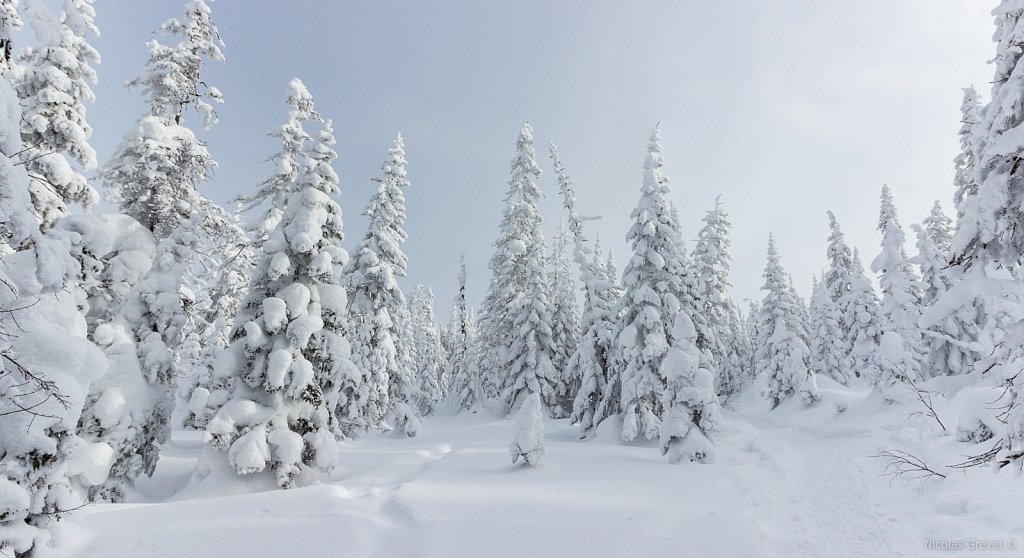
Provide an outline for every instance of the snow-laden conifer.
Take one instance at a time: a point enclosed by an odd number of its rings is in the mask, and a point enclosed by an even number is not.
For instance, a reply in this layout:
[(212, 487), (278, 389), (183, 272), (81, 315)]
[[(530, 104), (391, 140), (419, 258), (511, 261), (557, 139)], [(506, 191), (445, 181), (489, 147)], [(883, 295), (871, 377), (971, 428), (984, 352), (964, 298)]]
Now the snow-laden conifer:
[(810, 359), (811, 367), (815, 374), (830, 377), (842, 384), (848, 384), (850, 379), (845, 348), (847, 344), (840, 327), (840, 317), (837, 304), (832, 300), (823, 284), (815, 279), (812, 291), (810, 307), (811, 326), (810, 337)]
[(495, 249), (489, 263), (491, 278), (479, 314), (478, 345), (478, 369), (483, 373), (484, 391), (491, 396), (498, 396), (505, 376), (502, 352), (511, 344), (508, 334), (518, 303), (517, 298), (525, 295), (527, 286), (526, 263), (529, 248), (541, 230), (537, 202), (542, 195), (535, 181), (541, 176), (541, 170), (536, 162), (532, 126), (526, 121), (520, 130), (516, 143), (516, 153), (510, 162), (510, 175), (498, 238), (494, 243)]
[(899, 222), (889, 186), (883, 186), (878, 229), (882, 234), (882, 251), (871, 264), (872, 271), (879, 274), (879, 283), (882, 291), (881, 310), (884, 319), (883, 326), (886, 331), (893, 331), (903, 339), (905, 351), (912, 356), (913, 370), (907, 370), (906, 374), (915, 381), (919, 376), (922, 364), (925, 359), (924, 348), (919, 324), (923, 295), (919, 277), (911, 265), (905, 250), (905, 234)]
[(90, 0), (66, 1), (59, 15), (52, 12), (44, 2), (37, 1), (26, 4), (26, 12), (40, 44), (25, 50), (20, 56), (25, 68), (16, 86), (23, 108), (21, 131), (24, 146), (18, 156), (28, 172), (33, 205), (45, 229), (52, 226), (56, 220), (68, 214), (70, 204), (78, 204), (88, 210), (98, 203), (98, 194), (81, 173), (96, 168), (96, 154), (89, 141), (93, 130), (87, 121), (85, 104), (95, 100), (91, 87), (96, 81), (96, 73), (92, 66), (100, 62), (99, 54), (89, 43), (89, 35), (98, 36), (99, 32), (93, 22), (95, 11)]
[(459, 409), (475, 411), (483, 404), (483, 395), (480, 372), (477, 368), (476, 349), (476, 325), (467, 303), (465, 258), (460, 256), (459, 288), (453, 306), (448, 351), (450, 382), (449, 395)]
[(799, 301), (795, 299), (788, 274), (783, 269), (774, 238), (770, 235), (766, 268), (763, 274), (765, 295), (759, 311), (758, 331), (760, 336), (755, 357), (757, 374), (763, 377), (764, 395), (773, 409), (783, 401), (797, 395), (805, 405), (814, 404), (819, 398), (815, 376), (809, 365), (810, 351), (793, 325), (800, 321), (798, 305)]
[(697, 333), (692, 321), (686, 313), (681, 311), (677, 313), (673, 327), (673, 344), (661, 362), (660, 373), (666, 386), (662, 396), (663, 416), (659, 432), (662, 455), (668, 455), (670, 462), (675, 463), (685, 460), (703, 462), (711, 458), (713, 446), (711, 435), (717, 430), (720, 419), (719, 401), (715, 391), (713, 374), (701, 365), (701, 355), (696, 345)]
[(883, 328), (884, 318), (881, 313), (880, 304), (871, 281), (866, 275), (858, 253), (854, 249), (851, 270), (851, 289), (840, 302), (841, 307), (852, 317), (851, 329), (847, 342), (851, 349), (847, 360), (849, 369), (856, 377), (865, 378), (871, 382), (877, 382), (881, 373), (878, 361), (878, 347)]
[(580, 340), (581, 318), (577, 300), (577, 285), (570, 268), (568, 249), (571, 235), (562, 222), (556, 234), (548, 266), (549, 274), (549, 294), (553, 308), (552, 336), (555, 347), (552, 362), (559, 380), (561, 406), (567, 411), (571, 410), (572, 402), (578, 389), (578, 379), (568, 374), (568, 362), (577, 349)]
[(676, 315), (685, 304), (685, 311), (697, 314), (693, 297), (694, 279), (684, 253), (671, 204), (667, 198), (669, 191), (668, 180), (662, 168), (664, 164), (659, 134), (656, 128), (650, 138), (644, 169), (640, 200), (631, 215), (634, 222), (627, 236), (634, 254), (625, 267), (623, 278), (622, 314), (618, 326), (612, 377), (604, 397), (619, 398), (619, 408), (624, 414), (622, 438), (630, 442), (640, 433), (650, 440), (657, 436), (661, 425), (662, 401), (665, 385), (659, 374), (662, 361), (672, 344), (672, 328)]
[(584, 293), (580, 340), (576, 350), (567, 363), (566, 375), (578, 386), (572, 406), (571, 422), (578, 425), (581, 435), (586, 436), (604, 419), (618, 411), (619, 398), (617, 394), (613, 397), (606, 393), (608, 389), (621, 291), (614, 275), (614, 270), (610, 270), (602, 252), (599, 241), (595, 241), (593, 249), (589, 248), (582, 228), (583, 218), (577, 213), (575, 188), (560, 160), (556, 146), (550, 144), (549, 149), (563, 201), (568, 214), (568, 228), (573, 238), (573, 257), (577, 264)]
[(386, 423), (411, 437), (417, 433), (420, 421), (416, 407), (421, 396), (414, 375), (414, 364), (405, 334), (409, 318), (405, 296), (396, 281), (407, 274), (407, 258), (401, 247), (407, 237), (404, 227), (406, 213), (404, 191), (408, 184), (403, 138), (398, 134), (382, 166), (382, 176), (377, 179), (378, 187), (364, 213), (369, 219), (368, 230), (354, 251), (344, 271), (344, 281), (349, 293), (349, 312), (354, 323), (352, 340), (354, 364), (365, 376), (369, 393), (368, 405), (363, 408), (363, 419), (369, 427), (383, 427)]
[(423, 285), (415, 285), (409, 300), (409, 308), (412, 352), (414, 361), (415, 379), (418, 385), (417, 393), (420, 398), (415, 402), (422, 417), (433, 412), (435, 406), (445, 397), (449, 385), (447, 356), (441, 342), (439, 326), (434, 319), (434, 296), (431, 289)]
[(719, 195), (715, 201), (715, 207), (707, 212), (703, 220), (704, 224), (698, 233), (692, 259), (700, 310), (707, 324), (708, 337), (705, 341), (711, 356), (712, 367), (707, 368), (714, 373), (716, 394), (727, 396), (736, 391), (741, 383), (741, 370), (729, 357), (732, 334), (730, 328), (731, 303), (727, 291), (731, 285), (728, 277), (732, 259), (729, 253), (731, 224)]
[(349, 343), (336, 332), (337, 322), (345, 317), (346, 296), (335, 275), (335, 263), (347, 259), (347, 254), (338, 246), (342, 237), (342, 214), (333, 198), (338, 192), (338, 179), (331, 167), (333, 138), (328, 120), (313, 151), (318, 154), (302, 171), (285, 204), (281, 220), (266, 241), (248, 294), (236, 320), (235, 340), (219, 360), (214, 375), (232, 378), (230, 397), (206, 426), (211, 448), (227, 452), (227, 460), (240, 475), (271, 469), (279, 486), (290, 488), (305, 467), (328, 469), (336, 463), (337, 449), (332, 429), (332, 409), (340, 404), (338, 392), (359, 379), (349, 360)]

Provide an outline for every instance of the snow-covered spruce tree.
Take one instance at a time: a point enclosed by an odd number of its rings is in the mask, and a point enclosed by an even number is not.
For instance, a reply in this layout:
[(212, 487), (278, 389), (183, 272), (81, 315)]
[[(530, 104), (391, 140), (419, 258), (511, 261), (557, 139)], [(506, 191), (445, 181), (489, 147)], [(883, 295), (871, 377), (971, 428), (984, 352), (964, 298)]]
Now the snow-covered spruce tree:
[(536, 465), (545, 456), (544, 423), (543, 405), (539, 393), (532, 393), (524, 399), (522, 406), (517, 413), (515, 419), (515, 428), (512, 442), (510, 446), (510, 454), (514, 465), (521, 457), (527, 465)]
[(727, 291), (730, 286), (728, 276), (731, 263), (729, 233), (731, 226), (719, 195), (715, 201), (715, 207), (707, 212), (703, 220), (704, 224), (698, 233), (692, 257), (694, 272), (697, 284), (697, 297), (700, 301), (700, 310), (706, 321), (709, 334), (706, 344), (711, 354), (713, 367), (708, 368), (715, 376), (715, 390), (718, 395), (727, 396), (736, 391), (741, 383), (741, 371), (728, 357), (731, 333), (729, 324), (731, 311)]
[(846, 374), (848, 370), (846, 363), (847, 355), (844, 350), (846, 343), (841, 330), (838, 306), (831, 298), (823, 283), (815, 279), (812, 291), (810, 310), (811, 323), (810, 340), (810, 359), (811, 367), (815, 374), (830, 377), (842, 384), (848, 384), (850, 379)]
[(953, 222), (943, 211), (940, 201), (936, 200), (928, 216), (922, 222), (924, 227), (932, 241), (943, 256), (947, 264), (951, 254), (953, 229)]
[[(693, 295), (694, 279), (688, 265), (667, 195), (669, 191), (668, 180), (662, 169), (664, 163), (659, 132), (655, 129), (651, 136), (645, 161), (640, 201), (631, 214), (634, 222), (627, 236), (634, 252), (624, 271), (623, 280), (624, 291), (613, 365), (613, 373), (604, 397), (618, 398), (624, 417), (622, 436), (625, 441), (633, 441), (639, 433), (650, 439), (657, 437), (661, 426), (662, 400), (665, 389), (664, 379), (660, 375), (661, 363), (673, 342), (672, 327), (677, 313), (682, 309), (689, 315), (698, 311)], [(615, 403), (601, 403), (610, 406)]]
[(0, 258), (0, 335), (0, 449), (0, 548), (17, 556), (28, 556), (49, 542), (51, 525), (65, 512), (80, 506), (85, 500), (85, 488), (105, 480), (112, 451), (102, 444), (91, 444), (77, 436), (74, 429), (92, 380), (103, 374), (109, 363), (100, 350), (87, 340), (86, 322), (76, 303), (76, 297), (64, 292), (80, 269), (69, 252), (73, 235), (56, 231), (43, 235), (31, 201), (28, 172), (9, 157), (23, 148), (19, 126), (21, 114), (12, 82), (11, 38), (19, 23), (17, 1), (0, 1), (0, 103), (6, 108), (0, 121), (0, 216), (5, 252)]
[(737, 394), (745, 383), (753, 376), (752, 363), (754, 348), (747, 322), (738, 306), (730, 300), (728, 310), (729, 310), (727, 324), (729, 333), (726, 344), (726, 355), (723, 366), (727, 366), (732, 370), (736, 370), (737, 386), (733, 392), (720, 400), (723, 405), (727, 403), (731, 395)]
[(154, 40), (147, 43), (149, 54), (141, 75), (128, 83), (128, 87), (141, 87), (148, 111), (125, 136), (101, 174), (109, 190), (109, 197), (120, 205), (122, 212), (131, 216), (163, 239), (200, 209), (196, 185), (205, 179), (216, 164), (205, 147), (182, 122), (187, 108), (194, 108), (206, 128), (217, 120), (211, 103), (223, 102), (219, 90), (206, 85), (201, 76), (201, 69), (206, 60), (224, 61), (219, 33), (210, 16), (210, 9), (204, 0), (189, 0), (182, 20), (170, 19), (156, 31), (180, 41), (172, 47)]
[[(931, 216), (926, 219), (926, 228), (916, 224), (912, 225), (917, 237), (917, 245), (918, 253), (910, 260), (917, 265), (921, 271), (923, 290), (923, 309), (934, 305), (953, 286), (954, 270), (948, 262), (950, 256), (947, 245), (945, 251), (940, 245), (943, 240), (949, 240), (948, 229), (940, 225), (936, 230), (932, 230), (935, 225), (934, 217), (938, 208), (937, 202)], [(923, 331), (926, 356), (922, 374), (933, 376), (964, 373), (968, 371), (964, 363), (973, 361), (966, 344), (961, 340), (969, 339), (970, 324), (964, 324), (957, 312), (946, 316)], [(948, 221), (940, 210), (939, 214)]]
[(553, 319), (553, 340), (555, 348), (552, 357), (552, 363), (559, 378), (561, 407), (571, 412), (572, 402), (578, 389), (578, 378), (568, 375), (568, 362), (577, 349), (581, 332), (580, 311), (577, 302), (577, 284), (571, 272), (568, 252), (569, 234), (563, 223), (561, 223), (556, 235), (549, 263), (549, 293), (554, 312)]
[(466, 269), (464, 256), (460, 257), (459, 289), (453, 305), (448, 351), (449, 372), (451, 379), (449, 392), (452, 399), (460, 410), (476, 411), (483, 404), (483, 396), (480, 373), (476, 367), (475, 348), (476, 326), (467, 303), (466, 294)]
[[(584, 293), (584, 301), (581, 319), (581, 334), (577, 349), (571, 356), (566, 365), (565, 377), (571, 378), (576, 388), (576, 393), (572, 406), (571, 422), (578, 425), (582, 436), (587, 436), (599, 423), (610, 415), (618, 412), (618, 396), (613, 399), (604, 397), (608, 384), (618, 316), (619, 300), (621, 293), (614, 276), (609, 274), (599, 242), (595, 241), (593, 250), (589, 249), (582, 228), (583, 218), (577, 213), (575, 188), (568, 176), (558, 154), (557, 147), (551, 143), (548, 150), (553, 161), (559, 187), (568, 216), (568, 228), (573, 238), (573, 256), (578, 266)], [(613, 406), (611, 412), (602, 402), (610, 402)]]
[(1024, 256), (1024, 186), (1019, 178), (1021, 157), (1024, 152), (1024, 67), (1020, 63), (1023, 53), (1020, 46), (1024, 40), (1024, 3), (1020, 0), (1003, 0), (993, 11), (996, 23), (994, 38), (996, 42), (995, 71), (990, 98), (973, 133), (974, 177), (976, 191), (966, 190), (957, 206), (958, 221), (952, 245), (953, 260), (958, 268), (956, 282), (925, 314), (922, 324), (929, 328), (943, 317), (972, 308), (975, 318), (972, 339), (978, 360), (973, 368), (1004, 380), (1007, 387), (1006, 429), (1000, 437), (998, 463), (1024, 469), (1024, 352), (1021, 348), (1024, 332), (1021, 317), (1024, 312), (1024, 278), (1021, 267)]
[(383, 164), (381, 178), (377, 179), (379, 186), (364, 212), (369, 220), (368, 230), (354, 252), (344, 272), (344, 282), (349, 294), (349, 313), (355, 322), (352, 341), (354, 363), (367, 377), (370, 397), (362, 418), (369, 427), (379, 428), (390, 422), (391, 426), (410, 436), (415, 436), (420, 425), (416, 407), (421, 398), (414, 376), (414, 365), (408, 341), (402, 334), (409, 319), (405, 297), (397, 283), (398, 278), (407, 276), (407, 258), (401, 248), (407, 236), (403, 228), (406, 214), (403, 189), (410, 185), (406, 175), (406, 161), (402, 136), (398, 135)]
[(690, 461), (703, 462), (711, 458), (712, 448), (711, 433), (717, 430), (720, 418), (719, 401), (715, 391), (713, 373), (700, 366), (701, 354), (696, 345), (697, 334), (693, 322), (685, 312), (679, 311), (675, 319), (672, 345), (663, 360), (659, 371), (666, 386), (662, 396), (663, 415), (660, 430), (661, 454), (669, 456), (670, 462)]
[(262, 214), (253, 217), (248, 226), (254, 248), (257, 252), (262, 244), (281, 218), (283, 207), (298, 175), (305, 163), (306, 144), (312, 139), (303, 126), (311, 120), (321, 122), (321, 118), (315, 111), (313, 97), (300, 79), (294, 77), (287, 86), (287, 100), (288, 112), (286, 122), (267, 134), (271, 137), (278, 139), (280, 143), (280, 150), (266, 160), (274, 165), (274, 173), (258, 185), (256, 191), (236, 198), (240, 212), (252, 212), (266, 205)]
[(25, 66), (16, 87), (23, 109), (21, 128), (23, 147), (17, 155), (31, 177), (30, 190), (34, 207), (44, 228), (50, 228), (56, 220), (68, 214), (69, 204), (79, 204), (87, 210), (97, 205), (98, 195), (82, 174), (70, 164), (69, 159), (75, 161), (81, 170), (88, 171), (96, 167), (96, 153), (88, 141), (93, 130), (86, 120), (85, 103), (95, 100), (90, 86), (96, 82), (96, 72), (91, 66), (100, 62), (99, 54), (88, 42), (89, 35), (97, 36), (99, 32), (93, 23), (95, 12), (91, 0), (65, 1), (61, 15), (56, 15), (42, 2), (32, 2), (26, 5), (25, 11), (39, 41), (40, 45), (25, 50), (19, 57)]
[(849, 378), (861, 376), (859, 371), (848, 369), (848, 357), (852, 349), (851, 339), (857, 338), (852, 333), (856, 319), (855, 312), (849, 305), (852, 281), (853, 253), (849, 246), (834, 214), (828, 210), (830, 231), (826, 253), (830, 265), (822, 277), (823, 286), (836, 307), (841, 335), (839, 350), (843, 356), (838, 375)]
[(521, 299), (527, 292), (527, 260), (530, 250), (541, 231), (541, 219), (536, 205), (541, 193), (535, 181), (542, 173), (536, 162), (532, 127), (526, 121), (519, 132), (516, 143), (516, 154), (510, 161), (510, 176), (498, 238), (494, 244), (495, 250), (489, 263), (491, 277), (479, 315), (478, 344), (478, 368), (483, 374), (484, 389), (487, 396), (502, 396), (509, 372), (505, 366), (506, 354), (512, 343), (511, 335), (512, 323), (521, 306)]
[(805, 405), (814, 404), (819, 398), (815, 376), (808, 364), (809, 350), (792, 325), (799, 321), (798, 301), (794, 299), (788, 274), (783, 269), (773, 236), (769, 236), (767, 263), (763, 276), (766, 282), (762, 288), (766, 293), (760, 308), (758, 331), (760, 336), (755, 357), (757, 375), (763, 375), (765, 390), (764, 395), (773, 409), (786, 399), (797, 394)]
[(414, 349), (415, 380), (419, 386), (417, 392), (419, 400), (415, 402), (422, 417), (432, 413), (435, 406), (442, 401), (448, 390), (449, 381), (447, 356), (441, 342), (439, 326), (434, 319), (434, 296), (431, 288), (421, 285), (415, 285), (409, 300), (410, 327), (411, 331), (411, 345)]
[[(925, 359), (924, 348), (919, 325), (923, 296), (919, 277), (911, 265), (904, 248), (905, 234), (899, 222), (889, 186), (883, 186), (882, 191), (878, 230), (882, 233), (881, 252), (873, 261), (871, 267), (873, 271), (879, 274), (879, 281), (882, 291), (881, 310), (884, 317), (883, 330), (897, 333), (903, 340), (905, 351), (911, 355), (912, 367), (903, 372), (911, 380), (919, 379), (922, 364)], [(887, 379), (883, 384), (892, 385), (892, 379)]]
[(539, 394), (546, 409), (554, 418), (560, 418), (568, 414), (563, 406), (563, 395), (566, 389), (552, 361), (555, 351), (553, 334), (554, 308), (547, 296), (548, 286), (544, 264), (545, 244), (542, 232), (537, 230), (531, 245), (527, 249), (526, 265), (527, 281), (525, 292), (513, 299), (510, 309), (512, 319), (511, 328), (507, 335), (512, 343), (502, 351), (503, 358), (502, 368), (504, 375), (500, 395), (508, 413), (521, 404), (524, 398), (532, 393)]
[(978, 188), (976, 163), (982, 139), (979, 135), (979, 129), (982, 113), (979, 97), (975, 89), (971, 86), (963, 90), (963, 98), (961, 106), (961, 127), (958, 133), (960, 146), (960, 151), (954, 159), (954, 206), (957, 210), (958, 219), (962, 218), (961, 205), (964, 199), (977, 193)]
[[(200, 268), (210, 270), (212, 279), (186, 277), (186, 283), (194, 283), (197, 291), (211, 294), (196, 308), (202, 315), (193, 317), (191, 330), (185, 343), (202, 345), (191, 367), (188, 384), (182, 390), (182, 398), (185, 403), (184, 426), (201, 430), (224, 403), (231, 389), (232, 376), (215, 376), (214, 369), (217, 355), (230, 345), (240, 304), (248, 290), (259, 250), (280, 219), (288, 196), (306, 165), (311, 163), (308, 154), (312, 138), (302, 126), (312, 118), (323, 126), (324, 120), (314, 113), (312, 96), (298, 78), (292, 78), (287, 87), (289, 112), (288, 121), (267, 135), (280, 139), (281, 151), (268, 159), (275, 167), (275, 174), (258, 185), (256, 192), (237, 198), (241, 210), (253, 210), (268, 201), (270, 206), (260, 218), (246, 227), (239, 225), (238, 218), (208, 202), (210, 209), (207, 221), (214, 221), (217, 226), (207, 227), (217, 234), (212, 247), (204, 249), (212, 256), (194, 258)], [(330, 167), (333, 157), (328, 144), (326, 164)]]
[(847, 361), (848, 368), (856, 377), (864, 378), (873, 383), (878, 381), (881, 373), (878, 360), (878, 349), (883, 327), (884, 318), (881, 313), (880, 304), (871, 281), (865, 273), (858, 252), (854, 249), (851, 268), (851, 289), (840, 301), (840, 307), (845, 309), (852, 321), (847, 344), (851, 349)]
[[(157, 32), (179, 39), (173, 47), (154, 41), (148, 42), (149, 54), (141, 75), (127, 85), (141, 87), (150, 114), (141, 117), (124, 138), (101, 173), (111, 199), (119, 203), (122, 211), (154, 233), (159, 243), (150, 274), (136, 286), (128, 304), (122, 309), (121, 319), (135, 344), (142, 375), (149, 384), (146, 397), (149, 412), (134, 423), (145, 426), (129, 429), (130, 439), (118, 438), (113, 445), (117, 456), (110, 477), (98, 497), (120, 499), (123, 487), (142, 474), (152, 474), (159, 455), (159, 444), (170, 436), (170, 415), (175, 400), (177, 379), (185, 375), (178, 352), (192, 319), (183, 303), (183, 283), (204, 236), (217, 234), (218, 221), (210, 216), (215, 206), (195, 190), (217, 165), (204, 146), (182, 122), (186, 110), (192, 107), (206, 127), (216, 121), (211, 102), (221, 102), (220, 92), (205, 84), (200, 73), (205, 60), (223, 61), (219, 34), (210, 17), (209, 8), (203, 0), (188, 1), (183, 19), (170, 19)], [(102, 411), (90, 408), (104, 403), (102, 398), (90, 396), (81, 428), (99, 435)], [(108, 352), (122, 350), (124, 345), (108, 332)]]
[(328, 469), (336, 463), (337, 449), (332, 429), (332, 413), (347, 382), (355, 381), (346, 339), (335, 333), (337, 321), (345, 317), (346, 296), (335, 275), (335, 263), (348, 257), (339, 247), (342, 236), (342, 210), (332, 198), (338, 194), (338, 178), (329, 165), (334, 157), (329, 120), (313, 151), (318, 154), (301, 172), (284, 205), (282, 218), (265, 242), (251, 288), (236, 320), (235, 340), (217, 362), (215, 376), (232, 378), (230, 397), (206, 426), (211, 448), (227, 452), (228, 461), (240, 475), (271, 469), (280, 487), (290, 488), (305, 467)]

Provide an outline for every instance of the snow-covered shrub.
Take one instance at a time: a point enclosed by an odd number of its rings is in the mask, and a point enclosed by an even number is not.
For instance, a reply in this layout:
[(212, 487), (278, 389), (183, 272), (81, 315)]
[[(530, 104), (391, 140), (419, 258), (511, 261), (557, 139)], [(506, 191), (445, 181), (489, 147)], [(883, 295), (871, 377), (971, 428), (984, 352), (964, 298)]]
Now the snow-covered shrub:
[(545, 455), (543, 407), (541, 401), (540, 394), (532, 393), (524, 398), (522, 406), (515, 416), (515, 428), (512, 442), (509, 451), (514, 465), (521, 457), (527, 465), (536, 465)]

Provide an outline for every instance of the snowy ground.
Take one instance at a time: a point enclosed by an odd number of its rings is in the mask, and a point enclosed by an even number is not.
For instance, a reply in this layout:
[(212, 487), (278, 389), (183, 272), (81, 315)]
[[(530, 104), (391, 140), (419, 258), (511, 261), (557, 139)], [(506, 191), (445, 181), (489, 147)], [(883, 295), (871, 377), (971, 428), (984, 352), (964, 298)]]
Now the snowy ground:
[[(942, 465), (959, 462), (965, 446), (937, 433), (927, 419), (907, 416), (912, 409), (881, 405), (868, 391), (842, 388), (825, 380), (822, 403), (808, 411), (792, 401), (772, 412), (750, 392), (732, 405), (746, 411), (727, 411), (714, 465), (668, 465), (653, 443), (623, 444), (617, 437), (617, 425), (605, 423), (595, 440), (579, 441), (564, 420), (547, 422), (547, 458), (537, 467), (511, 466), (508, 448), (513, 421), (490, 412), (431, 417), (418, 438), (371, 437), (345, 445), (344, 468), (331, 479), (288, 491), (273, 489), (263, 477), (236, 477), (215, 462), (204, 480), (191, 477), (202, 452), (200, 434), (177, 432), (154, 477), (141, 484), (132, 504), (90, 506), (65, 521), (58, 548), (44, 555), (64, 557), (324, 557), (723, 556), (1014, 556), (1024, 552), (1024, 523), (1020, 519), (1024, 480), (982, 469), (922, 484), (891, 480), (881, 475), (883, 463), (871, 456), (891, 447), (917, 451)], [(965, 547), (957, 551), (928, 549), (928, 540)], [(997, 549), (967, 551), (967, 546), (992, 543)], [(848, 411), (836, 414), (838, 400), (848, 403)]]

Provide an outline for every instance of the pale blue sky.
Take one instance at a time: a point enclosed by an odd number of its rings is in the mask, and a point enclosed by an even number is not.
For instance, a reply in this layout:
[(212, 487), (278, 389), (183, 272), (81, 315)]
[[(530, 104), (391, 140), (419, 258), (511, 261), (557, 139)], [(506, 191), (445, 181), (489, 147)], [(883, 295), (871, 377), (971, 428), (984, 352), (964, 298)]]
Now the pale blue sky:
[[(604, 218), (586, 225), (624, 262), (629, 213), (636, 202), (647, 135), (660, 120), (668, 171), (687, 238), (695, 236), (702, 215), (720, 193), (734, 222), (732, 281), (736, 298), (759, 297), (767, 233), (776, 233), (784, 262), (806, 296), (812, 274), (823, 268), (828, 209), (834, 209), (852, 242), (871, 258), (877, 251), (877, 199), (882, 183), (892, 186), (905, 225), (926, 215), (933, 199), (941, 199), (949, 212), (961, 87), (974, 83), (986, 95), (990, 78), (992, 0), (732, 1), (462, 1), (456, 2), (219, 0), (211, 7), (225, 39), (227, 63), (209, 65), (205, 79), (225, 93), (218, 126), (202, 134), (220, 165), (214, 180), (201, 189), (219, 203), (249, 190), (272, 170), (261, 161), (277, 147), (265, 133), (284, 119), (283, 91), (290, 77), (301, 77), (314, 95), (320, 112), (336, 122), (347, 248), (361, 239), (366, 224), (361, 215), (387, 147), (398, 130), (405, 136), (409, 165), (408, 216), (410, 280), (434, 287), (442, 320), (454, 293), (459, 252), (467, 253), (471, 297), (478, 304), (489, 277), (486, 265), (496, 233), (516, 134), (524, 118), (533, 122), (542, 166), (543, 212), (550, 232), (562, 213), (545, 146), (554, 140), (577, 187), (581, 211)], [(97, 0), (97, 23), (104, 35), (94, 43), (103, 57), (96, 103), (88, 109), (101, 162), (142, 110), (139, 96), (120, 87), (140, 69), (151, 29), (182, 10), (181, 0)]]

